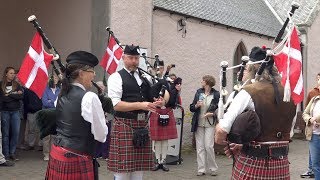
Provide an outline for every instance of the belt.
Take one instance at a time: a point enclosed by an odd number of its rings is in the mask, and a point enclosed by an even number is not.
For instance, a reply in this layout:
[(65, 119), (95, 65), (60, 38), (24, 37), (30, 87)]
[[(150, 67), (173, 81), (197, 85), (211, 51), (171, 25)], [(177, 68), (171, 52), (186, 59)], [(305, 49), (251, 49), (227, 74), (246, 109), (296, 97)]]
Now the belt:
[(288, 145), (280, 147), (271, 147), (270, 144), (263, 144), (259, 145), (243, 145), (242, 152), (249, 157), (255, 158), (258, 159), (282, 159), (288, 155), (288, 149), (289, 151)]
[(136, 119), (134, 120), (141, 119), (137, 117), (144, 115), (142, 116), (147, 117), (148, 111), (144, 111), (132, 112), (124, 112), (116, 111), (115, 114), (116, 118), (117, 117), (128, 119)]

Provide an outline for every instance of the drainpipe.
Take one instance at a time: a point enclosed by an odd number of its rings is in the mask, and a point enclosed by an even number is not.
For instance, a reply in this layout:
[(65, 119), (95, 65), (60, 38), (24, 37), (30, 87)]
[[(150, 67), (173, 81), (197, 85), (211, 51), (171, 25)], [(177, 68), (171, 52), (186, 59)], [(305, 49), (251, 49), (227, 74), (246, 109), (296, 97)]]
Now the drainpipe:
[(306, 90), (308, 89), (308, 80), (307, 82), (308, 76), (308, 57), (308, 43), (307, 26), (299, 26), (299, 30), (301, 34), (300, 35), (301, 44), (302, 48), (302, 55), (303, 75), (304, 82), (303, 86), (305, 87), (304, 99), (306, 99), (307, 94)]

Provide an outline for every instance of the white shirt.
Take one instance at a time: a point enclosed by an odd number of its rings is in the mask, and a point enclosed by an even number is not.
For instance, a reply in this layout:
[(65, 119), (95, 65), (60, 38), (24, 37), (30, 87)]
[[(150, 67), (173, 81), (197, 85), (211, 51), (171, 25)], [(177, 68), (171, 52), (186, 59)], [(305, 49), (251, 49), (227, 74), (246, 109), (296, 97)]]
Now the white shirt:
[(241, 90), (235, 97), (232, 102), (226, 113), (225, 115), (224, 113), (223, 119), (220, 119), (219, 122), (220, 127), (226, 132), (229, 133), (234, 122), (237, 116), (239, 115), (246, 109), (255, 111), (255, 109), (253, 101), (249, 93), (244, 90)]
[[(122, 91), (122, 79), (119, 73), (118, 72), (114, 72), (116, 73), (111, 74), (109, 78), (108, 79), (108, 97), (110, 97), (112, 101), (113, 105), (114, 106), (115, 106), (121, 101), (123, 89)], [(136, 70), (134, 74), (134, 76), (139, 86), (142, 84), (142, 80), (140, 79), (138, 70)], [(130, 71), (125, 68), (124, 69), (130, 74), (131, 74)], [(150, 81), (151, 76), (147, 77), (149, 76), (145, 77)]]
[[(91, 123), (91, 132), (94, 136), (94, 139), (100, 142), (104, 142), (106, 141), (106, 137), (108, 133), (108, 128), (106, 124), (106, 121), (102, 107), (102, 105), (98, 97), (95, 93), (88, 91), (83, 97), (81, 103), (81, 115), (84, 119), (86, 121), (90, 123)], [(78, 83), (73, 83), (73, 85), (77, 86), (85, 90), (84, 86)]]

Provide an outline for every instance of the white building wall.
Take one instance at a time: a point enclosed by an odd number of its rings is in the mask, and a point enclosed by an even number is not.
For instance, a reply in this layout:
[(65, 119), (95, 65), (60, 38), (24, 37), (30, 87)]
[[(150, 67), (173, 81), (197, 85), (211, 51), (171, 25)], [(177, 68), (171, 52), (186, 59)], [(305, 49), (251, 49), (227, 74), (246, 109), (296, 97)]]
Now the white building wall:
[(152, 6), (153, 8), (152, 0), (137, 0), (133, 1), (121, 0), (111, 0), (111, 12), (110, 19), (111, 17), (110, 25), (111, 29), (119, 40), (123, 45), (127, 44), (131, 44), (138, 45), (141, 47), (146, 48), (150, 50), (151, 46), (152, 12)]
[(307, 57), (308, 55), (307, 64), (307, 74), (308, 78), (307, 79), (307, 84), (306, 90), (310, 90), (312, 88), (316, 85), (316, 76), (320, 71), (320, 40), (319, 36), (320, 32), (320, 16), (319, 13), (312, 25), (308, 30), (308, 37), (307, 44), (308, 48)]

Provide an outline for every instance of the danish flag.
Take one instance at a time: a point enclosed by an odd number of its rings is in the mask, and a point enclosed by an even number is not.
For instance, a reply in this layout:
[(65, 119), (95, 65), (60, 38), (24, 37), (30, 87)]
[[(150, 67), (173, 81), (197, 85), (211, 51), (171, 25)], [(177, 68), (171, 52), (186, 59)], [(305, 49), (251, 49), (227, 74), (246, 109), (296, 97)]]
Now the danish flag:
[(292, 29), (291, 34), (288, 38), (283, 48), (280, 53), (274, 55), (274, 60), (280, 74), (282, 74), (282, 85), (284, 85), (286, 90), (286, 87), (290, 88), (289, 94), (291, 92), (291, 96), (295, 104), (297, 104), (303, 101), (304, 95), (303, 81), (302, 68), (302, 59), (300, 43), (297, 31), (295, 25)]
[(53, 59), (53, 55), (46, 53), (43, 46), (43, 41), (39, 33), (37, 32), (33, 38), (27, 54), (26, 55), (21, 66), (18, 75), (17, 73), (17, 77), (24, 86), (29, 89), (36, 93), (39, 98), (41, 98), (45, 90), (47, 84), (48, 78), (48, 68), (50, 64), (50, 63)]
[(115, 73), (118, 66), (118, 65), (123, 53), (123, 49), (122, 48), (116, 41), (114, 36), (112, 35), (110, 35), (108, 45), (106, 49), (106, 51), (100, 64), (109, 74)]

